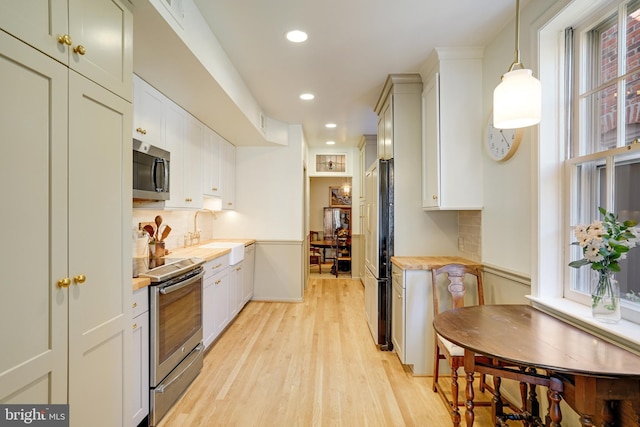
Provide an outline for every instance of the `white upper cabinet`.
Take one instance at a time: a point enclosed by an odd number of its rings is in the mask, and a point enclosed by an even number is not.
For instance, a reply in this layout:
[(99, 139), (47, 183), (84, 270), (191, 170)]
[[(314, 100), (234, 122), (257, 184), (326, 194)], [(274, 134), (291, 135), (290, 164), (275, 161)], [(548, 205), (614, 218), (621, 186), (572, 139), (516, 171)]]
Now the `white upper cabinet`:
[(164, 149), (165, 147), (163, 127), (163, 106), (168, 100), (164, 95), (136, 75), (134, 75), (133, 98), (133, 138)]
[(221, 179), (222, 160), (221, 157), (221, 147), (224, 140), (214, 131), (209, 128), (205, 127), (204, 131), (203, 146), (203, 195), (218, 197), (222, 196)]
[(235, 186), (236, 178), (235, 180), (236, 167), (235, 163), (236, 159), (236, 147), (226, 140), (223, 140), (221, 145), (222, 159), (222, 185), (223, 189), (222, 200), (222, 209), (227, 210), (231, 210), (235, 209)]
[(437, 48), (428, 60), (427, 81), (422, 95), (423, 125), (422, 155), (423, 161), (422, 205), (425, 210), (477, 210), (482, 208), (482, 48)]
[(127, 2), (119, 0), (104, 1), (98, 0), (51, 0), (49, 1), (4, 1), (0, 3), (0, 27), (23, 41), (64, 64), (125, 99), (131, 101), (132, 97), (132, 52), (133, 18)]
[(178, 208), (201, 208), (203, 199), (202, 192), (202, 145), (203, 125), (186, 111), (174, 103), (167, 103), (164, 109), (165, 135), (166, 149), (171, 153), (170, 176), (170, 189), (171, 199), (165, 202), (165, 207)]

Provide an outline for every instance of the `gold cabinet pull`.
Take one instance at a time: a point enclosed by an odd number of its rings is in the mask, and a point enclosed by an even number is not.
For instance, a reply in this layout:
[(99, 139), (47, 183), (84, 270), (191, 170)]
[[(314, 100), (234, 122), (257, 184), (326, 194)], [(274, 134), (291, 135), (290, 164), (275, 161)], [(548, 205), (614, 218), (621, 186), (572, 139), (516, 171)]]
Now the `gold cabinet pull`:
[(210, 268), (212, 269), (213, 270), (214, 270), (221, 267), (222, 265), (222, 263), (220, 263)]
[(139, 127), (136, 129), (136, 133), (137, 132), (143, 135), (146, 135), (147, 131)]
[(71, 282), (70, 278), (66, 277), (57, 281), (57, 286), (60, 288), (66, 288), (70, 286)]
[(214, 284), (217, 285), (219, 285), (220, 284), (222, 280), (221, 279), (217, 279), (219, 280), (216, 280)]
[(213, 187), (212, 190), (213, 191), (218, 191), (218, 188), (217, 187)]
[(58, 37), (58, 43), (63, 44), (70, 46), (71, 46), (72, 42), (72, 41), (71, 37), (67, 34), (65, 34)]
[(132, 308), (136, 308), (137, 306), (137, 302), (135, 302), (132, 304)]
[(85, 282), (86, 280), (86, 276), (83, 274), (78, 275), (74, 276), (74, 283), (79, 284), (81, 284)]
[(134, 323), (132, 327), (133, 330), (137, 329), (138, 327), (137, 323)]
[(86, 54), (86, 50), (84, 46), (80, 45), (77, 45), (77, 46), (73, 48), (73, 52), (82, 56), (83, 56)]

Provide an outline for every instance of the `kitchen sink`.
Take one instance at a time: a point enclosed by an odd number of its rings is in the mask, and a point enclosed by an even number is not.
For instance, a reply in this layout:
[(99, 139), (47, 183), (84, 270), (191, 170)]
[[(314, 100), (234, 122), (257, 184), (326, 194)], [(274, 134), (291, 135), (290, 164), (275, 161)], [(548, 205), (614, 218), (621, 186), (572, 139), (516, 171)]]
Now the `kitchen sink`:
[(200, 248), (213, 249), (217, 248), (226, 249), (231, 249), (229, 256), (229, 264), (234, 265), (240, 262), (244, 259), (244, 243), (231, 242), (217, 241), (218, 242), (213, 242), (200, 246)]

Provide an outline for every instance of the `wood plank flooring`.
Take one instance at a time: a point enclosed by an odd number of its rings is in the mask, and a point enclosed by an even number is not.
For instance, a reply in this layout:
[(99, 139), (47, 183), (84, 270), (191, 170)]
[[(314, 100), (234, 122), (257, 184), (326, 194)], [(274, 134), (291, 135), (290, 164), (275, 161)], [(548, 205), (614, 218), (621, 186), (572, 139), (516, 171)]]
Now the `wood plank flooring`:
[[(373, 426), (451, 426), (451, 419), (439, 396), (431, 390), (431, 377), (414, 377), (402, 366), (394, 352), (377, 351), (365, 321), (363, 287), (359, 280), (311, 278), (303, 303), (249, 302), (234, 322), (205, 356), (203, 371), (160, 423), (158, 427), (213, 426)], [(487, 408), (476, 408), (476, 427), (491, 426)]]

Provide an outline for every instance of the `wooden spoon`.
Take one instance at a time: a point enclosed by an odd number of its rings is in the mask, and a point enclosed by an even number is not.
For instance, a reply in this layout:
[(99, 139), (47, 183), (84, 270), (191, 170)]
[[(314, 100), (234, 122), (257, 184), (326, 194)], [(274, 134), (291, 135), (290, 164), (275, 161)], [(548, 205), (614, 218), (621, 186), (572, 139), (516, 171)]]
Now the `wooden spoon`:
[(158, 216), (155, 217), (156, 231), (156, 240), (160, 239), (159, 238), (160, 228), (161, 223), (162, 225), (162, 217), (158, 215)]
[(161, 234), (161, 236), (160, 241), (164, 241), (167, 237), (171, 231), (171, 227), (167, 225), (165, 225)]
[(153, 239), (154, 237), (155, 232), (153, 226), (152, 226), (149, 224), (148, 224), (143, 227), (144, 231), (145, 231), (148, 233), (149, 237)]

